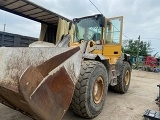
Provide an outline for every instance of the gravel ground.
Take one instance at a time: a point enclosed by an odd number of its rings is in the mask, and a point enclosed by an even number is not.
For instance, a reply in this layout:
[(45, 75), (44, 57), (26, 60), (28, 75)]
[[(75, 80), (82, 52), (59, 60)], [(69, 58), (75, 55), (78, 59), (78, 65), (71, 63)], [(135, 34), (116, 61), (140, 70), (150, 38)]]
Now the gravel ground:
[[(160, 84), (160, 73), (155, 73), (133, 70), (132, 75), (130, 87), (127, 93), (125, 94), (120, 94), (114, 93), (110, 91), (108, 92), (107, 99), (106, 103), (102, 112), (99, 116), (93, 119), (94, 120), (141, 120), (143, 119), (142, 116), (146, 108), (147, 109), (151, 109), (157, 111), (158, 111), (158, 107), (155, 103), (155, 101), (154, 101), (158, 94), (158, 89), (155, 85)], [(0, 120), (32, 120), (32, 119), (20, 113), (5, 106), (1, 104), (0, 105)], [(65, 114), (63, 120), (86, 120), (77, 116), (70, 110)]]

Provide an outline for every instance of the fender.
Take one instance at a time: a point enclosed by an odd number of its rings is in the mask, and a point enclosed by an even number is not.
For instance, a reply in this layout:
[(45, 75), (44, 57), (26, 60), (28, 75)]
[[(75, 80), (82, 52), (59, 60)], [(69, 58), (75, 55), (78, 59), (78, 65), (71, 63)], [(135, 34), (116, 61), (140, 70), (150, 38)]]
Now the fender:
[[(108, 59), (104, 56), (100, 54), (93, 54), (85, 53), (84, 55), (83, 53), (83, 58), (89, 60), (95, 60), (100, 62), (106, 67), (108, 74), (108, 78), (110, 78), (110, 65)], [(108, 79), (109, 81), (108, 82), (110, 83), (110, 79)]]
[[(132, 64), (130, 60), (131, 57), (130, 54), (122, 53), (122, 54), (121, 58), (118, 59), (115, 66), (116, 70), (116, 73), (118, 77), (120, 74), (121, 69), (123, 65), (123, 62), (126, 61), (131, 65), (129, 66), (132, 66)], [(131, 68), (132, 68), (133, 67), (131, 67)]]
[(107, 60), (106, 57), (102, 56), (104, 55), (98, 54), (93, 54), (85, 53), (83, 56), (84, 59), (97, 60), (102, 60), (100, 61), (104, 60)]
[(127, 61), (130, 63), (131, 56), (129, 55), (131, 54), (122, 53), (122, 57), (121, 55), (122, 60)]

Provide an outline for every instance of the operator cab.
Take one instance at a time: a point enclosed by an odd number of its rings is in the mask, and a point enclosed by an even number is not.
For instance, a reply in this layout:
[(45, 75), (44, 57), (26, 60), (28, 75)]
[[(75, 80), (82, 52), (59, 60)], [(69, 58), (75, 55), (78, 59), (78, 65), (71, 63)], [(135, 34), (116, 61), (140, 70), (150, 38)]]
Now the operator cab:
[(77, 18), (73, 19), (73, 21), (75, 25), (75, 29), (74, 38), (73, 42), (81, 42), (82, 40), (86, 41), (90, 41), (91, 40), (96, 41), (101, 40), (103, 31), (103, 28), (105, 23), (105, 19), (103, 15), (101, 14), (97, 14), (97, 15), (80, 18)]
[[(108, 59), (111, 64), (115, 64), (118, 58), (122, 56), (122, 34), (123, 20), (123, 16), (116, 17), (112, 18), (105, 18), (102, 14), (98, 14), (96, 15), (79, 18), (72, 19), (75, 27), (74, 31), (72, 35), (73, 35), (72, 39), (70, 43), (70, 46), (78, 46), (80, 43), (85, 41), (88, 42), (88, 49), (89, 49), (93, 50), (90, 52), (93, 54), (100, 54), (104, 56)], [(111, 57), (108, 57), (109, 56)]]

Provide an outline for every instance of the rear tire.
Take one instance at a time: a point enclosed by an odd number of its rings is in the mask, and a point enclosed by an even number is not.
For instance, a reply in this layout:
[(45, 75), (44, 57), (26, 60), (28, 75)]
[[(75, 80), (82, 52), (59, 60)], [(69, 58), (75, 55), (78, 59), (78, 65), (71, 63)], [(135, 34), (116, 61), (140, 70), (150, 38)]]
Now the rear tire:
[(84, 61), (82, 64), (80, 76), (78, 81), (76, 84), (75, 90), (72, 101), (71, 106), (71, 107), (76, 114), (82, 117), (87, 118), (93, 118), (100, 114), (103, 108), (106, 98), (108, 87), (108, 75), (107, 71), (105, 67), (102, 63), (95, 61)]
[(124, 62), (121, 70), (121, 74), (117, 77), (117, 85), (113, 86), (111, 86), (111, 89), (116, 92), (121, 93), (123, 94), (127, 92), (129, 88), (131, 76), (131, 67), (129, 63), (128, 62)]

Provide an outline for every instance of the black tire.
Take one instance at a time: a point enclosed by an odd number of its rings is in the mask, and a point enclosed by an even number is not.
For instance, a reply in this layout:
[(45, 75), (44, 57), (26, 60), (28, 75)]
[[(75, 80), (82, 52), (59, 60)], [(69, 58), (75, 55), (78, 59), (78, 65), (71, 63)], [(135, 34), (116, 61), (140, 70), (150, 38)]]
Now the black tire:
[[(72, 101), (71, 106), (71, 107), (76, 114), (82, 117), (87, 118), (93, 118), (100, 114), (103, 108), (105, 102), (108, 89), (108, 75), (107, 71), (105, 67), (102, 63), (95, 61), (84, 61), (82, 64), (80, 76), (78, 81), (76, 84), (75, 90)], [(97, 83), (96, 85), (102, 85), (101, 89), (96, 89), (103, 92), (98, 92), (100, 93), (99, 95), (97, 91), (95, 96), (98, 95), (99, 101), (96, 99), (94, 99), (93, 91), (95, 90), (95, 82), (96, 83)], [(100, 83), (96, 82), (99, 81)], [(99, 80), (100, 78), (100, 82)]]
[[(111, 89), (116, 92), (121, 93), (123, 94), (127, 92), (129, 88), (131, 76), (131, 67), (129, 63), (128, 62), (124, 62), (122, 67), (120, 75), (117, 77), (117, 85), (113, 86), (111, 86)], [(128, 76), (128, 79), (126, 83), (126, 78), (124, 77)]]

